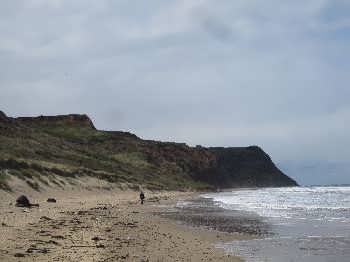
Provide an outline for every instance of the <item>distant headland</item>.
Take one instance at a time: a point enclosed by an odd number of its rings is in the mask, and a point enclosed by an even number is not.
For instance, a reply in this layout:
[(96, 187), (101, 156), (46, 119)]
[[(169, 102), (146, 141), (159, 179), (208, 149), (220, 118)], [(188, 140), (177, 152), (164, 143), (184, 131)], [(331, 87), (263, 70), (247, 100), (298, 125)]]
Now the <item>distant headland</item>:
[(57, 184), (64, 187), (61, 178), (67, 178), (78, 179), (82, 176), (88, 176), (114, 183), (126, 184), (132, 187), (141, 186), (150, 189), (183, 190), (209, 190), (238, 187), (272, 187), (297, 186), (296, 182), (278, 169), (267, 154), (259, 146), (239, 147), (191, 147), (183, 143), (164, 142), (144, 140), (131, 133), (118, 131), (98, 131), (88, 116), (75, 114), (54, 116), (22, 117), (13, 118), (0, 111), (0, 188), (7, 190), (12, 190), (8, 182), (13, 176), (23, 180), (37, 190), (44, 186)]

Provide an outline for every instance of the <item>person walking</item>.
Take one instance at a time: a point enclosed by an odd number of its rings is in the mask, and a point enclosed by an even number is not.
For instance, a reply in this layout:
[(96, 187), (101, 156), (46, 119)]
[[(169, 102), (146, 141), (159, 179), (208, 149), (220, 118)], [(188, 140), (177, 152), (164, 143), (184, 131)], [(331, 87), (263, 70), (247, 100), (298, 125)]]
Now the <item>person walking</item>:
[(144, 202), (145, 196), (143, 192), (144, 191), (141, 191), (140, 196), (141, 204), (145, 203)]

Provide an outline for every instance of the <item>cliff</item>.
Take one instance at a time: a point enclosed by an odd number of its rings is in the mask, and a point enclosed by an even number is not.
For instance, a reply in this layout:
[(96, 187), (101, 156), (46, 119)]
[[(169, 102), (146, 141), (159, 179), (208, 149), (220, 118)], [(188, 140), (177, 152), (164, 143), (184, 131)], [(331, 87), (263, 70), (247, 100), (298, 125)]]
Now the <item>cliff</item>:
[(40, 181), (37, 185), (59, 181), (59, 177), (69, 177), (78, 178), (83, 175), (93, 176), (115, 183), (127, 183), (131, 185), (141, 185), (153, 189), (206, 189), (254, 186), (295, 186), (296, 182), (284, 174), (275, 166), (270, 158), (261, 148), (254, 146), (243, 148), (218, 148), (190, 147), (185, 144), (143, 140), (130, 133), (120, 132), (100, 131), (96, 129), (88, 116), (84, 115), (69, 115), (10, 118), (0, 111), (0, 183), (5, 180), (5, 176), (16, 176), (33, 184), (30, 180)]

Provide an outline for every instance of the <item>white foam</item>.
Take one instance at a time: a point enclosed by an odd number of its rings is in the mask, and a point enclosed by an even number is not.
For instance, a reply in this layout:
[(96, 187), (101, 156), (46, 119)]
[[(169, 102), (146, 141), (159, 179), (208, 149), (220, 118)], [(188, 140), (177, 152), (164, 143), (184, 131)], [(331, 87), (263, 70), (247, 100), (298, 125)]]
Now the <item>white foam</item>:
[(206, 194), (202, 197), (211, 198), (221, 207), (227, 209), (242, 210), (250, 212), (254, 212), (265, 217), (277, 218), (316, 219), (320, 219), (350, 221), (350, 187), (295, 187), (291, 188), (268, 188), (249, 190), (237, 190), (230, 192)]

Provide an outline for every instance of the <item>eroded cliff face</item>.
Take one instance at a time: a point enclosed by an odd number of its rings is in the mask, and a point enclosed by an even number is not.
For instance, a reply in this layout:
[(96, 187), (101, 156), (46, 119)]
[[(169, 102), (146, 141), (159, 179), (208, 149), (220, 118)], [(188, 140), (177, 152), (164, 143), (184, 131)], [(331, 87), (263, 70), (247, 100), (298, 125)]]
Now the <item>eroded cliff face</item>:
[(243, 148), (211, 148), (210, 150), (215, 153), (217, 160), (216, 173), (218, 178), (218, 182), (221, 187), (249, 187), (253, 186), (264, 187), (270, 187), (297, 186), (297, 183), (278, 169), (272, 161), (269, 155), (264, 152), (259, 146), (250, 146)]
[(150, 157), (149, 161), (158, 165), (164, 165), (168, 163), (172, 163), (181, 168), (181, 172), (188, 174), (194, 179), (199, 181), (203, 181), (217, 188), (250, 187), (272, 187), (297, 186), (297, 183), (278, 169), (267, 154), (259, 146), (218, 148), (190, 147), (186, 145), (173, 143), (159, 143), (156, 149), (152, 144), (148, 145), (145, 153)]
[(27, 177), (70, 176), (78, 176), (82, 174), (94, 176), (114, 182), (127, 182), (155, 189), (207, 189), (237, 187), (274, 186), (296, 186), (296, 182), (281, 172), (273, 163), (269, 156), (260, 148), (256, 146), (241, 148), (216, 148), (190, 147), (185, 144), (143, 140), (132, 134), (125, 132), (112, 132), (96, 130), (89, 116), (83, 115), (50, 116), (10, 118), (0, 112), (0, 169), (9, 171), (8, 173), (19, 176), (30, 173)]

